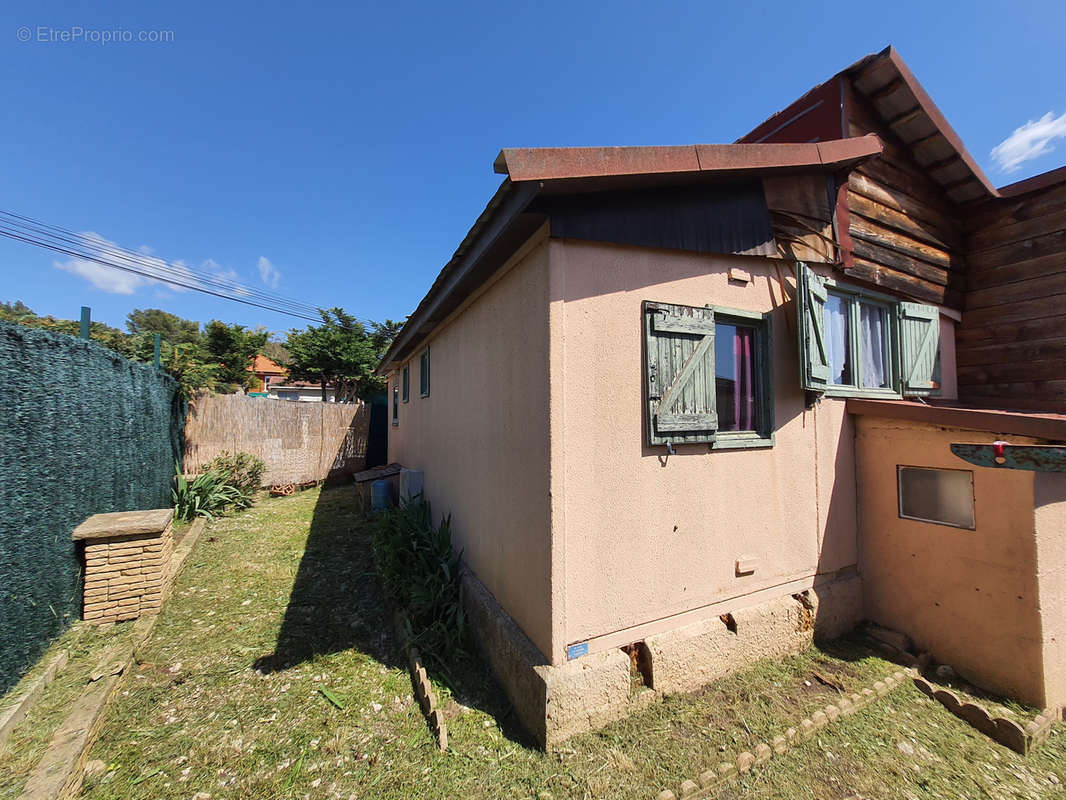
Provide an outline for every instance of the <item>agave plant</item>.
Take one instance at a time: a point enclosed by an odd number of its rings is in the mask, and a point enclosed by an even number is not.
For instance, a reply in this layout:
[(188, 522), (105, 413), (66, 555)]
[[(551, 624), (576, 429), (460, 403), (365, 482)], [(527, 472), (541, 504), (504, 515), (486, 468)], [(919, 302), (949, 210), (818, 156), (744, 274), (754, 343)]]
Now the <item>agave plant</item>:
[(449, 517), (444, 517), (438, 525), (433, 525), (429, 505), (419, 497), (405, 504), (382, 513), (377, 519), (374, 530), (375, 555), (386, 593), (403, 612), (409, 629), (406, 633), (420, 648), (424, 655), (446, 670), (455, 657), (462, 658), (469, 654), (469, 636), (463, 610), (460, 568), (461, 556), (452, 546)]
[(218, 515), (223, 513), (230, 507), (247, 507), (250, 503), (250, 497), (237, 488), (228, 483), (229, 475), (225, 471), (209, 470), (196, 476), (190, 481), (182, 474), (180, 464), (175, 462), (175, 485), (172, 491), (176, 519), (189, 520), (197, 516), (203, 516), (213, 520)]

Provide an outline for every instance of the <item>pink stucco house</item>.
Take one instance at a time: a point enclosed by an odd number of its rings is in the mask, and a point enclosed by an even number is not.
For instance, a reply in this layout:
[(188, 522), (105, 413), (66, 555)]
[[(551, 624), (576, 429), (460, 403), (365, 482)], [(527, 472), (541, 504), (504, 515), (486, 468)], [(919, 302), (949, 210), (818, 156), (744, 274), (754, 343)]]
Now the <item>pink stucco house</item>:
[[(390, 381), (389, 460), (424, 472), (425, 494), (438, 513), (448, 513), (467, 566), (467, 600), (478, 637), (526, 727), (545, 745), (607, 721), (671, 692), (694, 689), (754, 659), (802, 650), (815, 635), (837, 637), (865, 618), (893, 627), (979, 683), (1043, 707), (1066, 705), (1066, 613), (1066, 555), (1066, 472), (964, 461), (951, 446), (1005, 440), (1049, 460), (1066, 436), (1062, 376), (1001, 369), (985, 292), (1014, 269), (1006, 315), (1040, 336), (1044, 279), (1063, 292), (1064, 263), (1026, 273), (1024, 247), (1012, 257), (988, 254), (1013, 236), (1043, 236), (1031, 222), (1020, 234), (1015, 219), (1066, 197), (1066, 173), (1014, 190), (993, 188), (895, 52), (889, 49), (850, 67), (759, 127), (746, 141), (730, 145), (502, 150), (494, 165), (504, 181), (395, 341), (382, 366)], [(646, 691), (632, 692), (631, 670), (640, 671)]]

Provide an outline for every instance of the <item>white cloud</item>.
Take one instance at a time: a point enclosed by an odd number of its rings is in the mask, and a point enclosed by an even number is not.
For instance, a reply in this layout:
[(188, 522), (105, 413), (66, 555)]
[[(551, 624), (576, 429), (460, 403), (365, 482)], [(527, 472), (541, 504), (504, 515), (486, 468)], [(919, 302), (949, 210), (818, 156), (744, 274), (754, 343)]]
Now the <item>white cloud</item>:
[[(133, 273), (106, 266), (87, 259), (73, 258), (65, 262), (53, 261), (55, 267), (84, 278), (97, 288), (110, 293), (131, 295), (141, 288), (157, 283), (153, 280)], [(102, 258), (107, 258), (106, 249), (118, 246), (95, 232), (89, 231), (80, 234), (89, 241), (93, 249), (101, 252)], [(147, 259), (155, 262), (159, 259)]]
[[(209, 258), (201, 263), (197, 274), (183, 261), (168, 262), (152, 255), (153, 250), (146, 246), (139, 247), (137, 252), (141, 254), (138, 258), (116, 252), (118, 245), (94, 232), (80, 233), (86, 242), (85, 250), (105, 261), (158, 272), (179, 281), (185, 285), (177, 285), (95, 262), (89, 259), (75, 257), (63, 262), (53, 261), (55, 267), (86, 279), (95, 287), (109, 293), (131, 295), (146, 287), (156, 287), (157, 295), (161, 291), (184, 292), (197, 287), (217, 291), (226, 291), (239, 295), (249, 294), (246, 289), (238, 288), (239, 276), (236, 271), (226, 268)], [(204, 277), (223, 282), (224, 286), (207, 282)]]
[(279, 270), (265, 257), (261, 256), (258, 260), (258, 269), (262, 282), (270, 288), (277, 289), (281, 275)]
[(1030, 121), (1018, 128), (1007, 138), (991, 151), (991, 156), (1001, 170), (1005, 172), (1015, 172), (1024, 163), (1053, 151), (1052, 141), (1056, 139), (1066, 137), (1066, 112), (1056, 117), (1053, 112), (1049, 112), (1038, 120)]

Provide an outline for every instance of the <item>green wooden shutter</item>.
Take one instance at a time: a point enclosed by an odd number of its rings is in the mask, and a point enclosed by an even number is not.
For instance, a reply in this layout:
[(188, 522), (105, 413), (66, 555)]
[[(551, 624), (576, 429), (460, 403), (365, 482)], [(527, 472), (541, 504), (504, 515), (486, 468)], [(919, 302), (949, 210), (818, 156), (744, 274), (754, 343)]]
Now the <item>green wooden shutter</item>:
[(430, 393), (430, 351), (428, 347), (421, 353), (420, 360), (420, 397), (427, 397)]
[(713, 442), (717, 428), (715, 368), (715, 323), (713, 309), (649, 302), (644, 302), (644, 317), (646, 357), (645, 368), (649, 445)]
[(806, 391), (824, 392), (830, 376), (830, 369), (826, 339), (824, 312), (828, 296), (823, 279), (803, 263), (798, 263), (797, 268), (797, 314), (801, 381)]
[(899, 305), (900, 371), (901, 385), (903, 395), (928, 395), (936, 389), (933, 379), (939, 342), (939, 312), (936, 307), (922, 304), (902, 302)]

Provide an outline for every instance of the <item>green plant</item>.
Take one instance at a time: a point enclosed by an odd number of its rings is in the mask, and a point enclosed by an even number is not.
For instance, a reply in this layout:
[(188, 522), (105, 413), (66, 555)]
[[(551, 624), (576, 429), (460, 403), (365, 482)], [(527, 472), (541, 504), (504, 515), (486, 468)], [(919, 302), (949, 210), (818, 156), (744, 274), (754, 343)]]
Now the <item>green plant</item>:
[(175, 462), (175, 485), (172, 491), (176, 519), (186, 521), (198, 516), (203, 516), (213, 520), (216, 516), (224, 513), (230, 507), (244, 508), (250, 505), (250, 500), (236, 487), (228, 484), (228, 473), (213, 470), (209, 470), (194, 477), (191, 481), (186, 479), (181, 471), (180, 464)]
[(454, 660), (469, 655), (467, 626), (462, 602), (461, 553), (451, 547), (450, 517), (443, 517), (439, 526), (433, 526), (429, 504), (420, 497), (381, 513), (374, 526), (374, 549), (385, 592), (404, 615), (408, 627), (407, 635), (426, 657), (446, 671)]
[(208, 469), (229, 474), (226, 483), (239, 489), (244, 495), (248, 496), (250, 506), (250, 497), (261, 488), (266, 466), (263, 460), (252, 454), (245, 452), (239, 452), (231, 454), (227, 451), (222, 451), (208, 464)]

